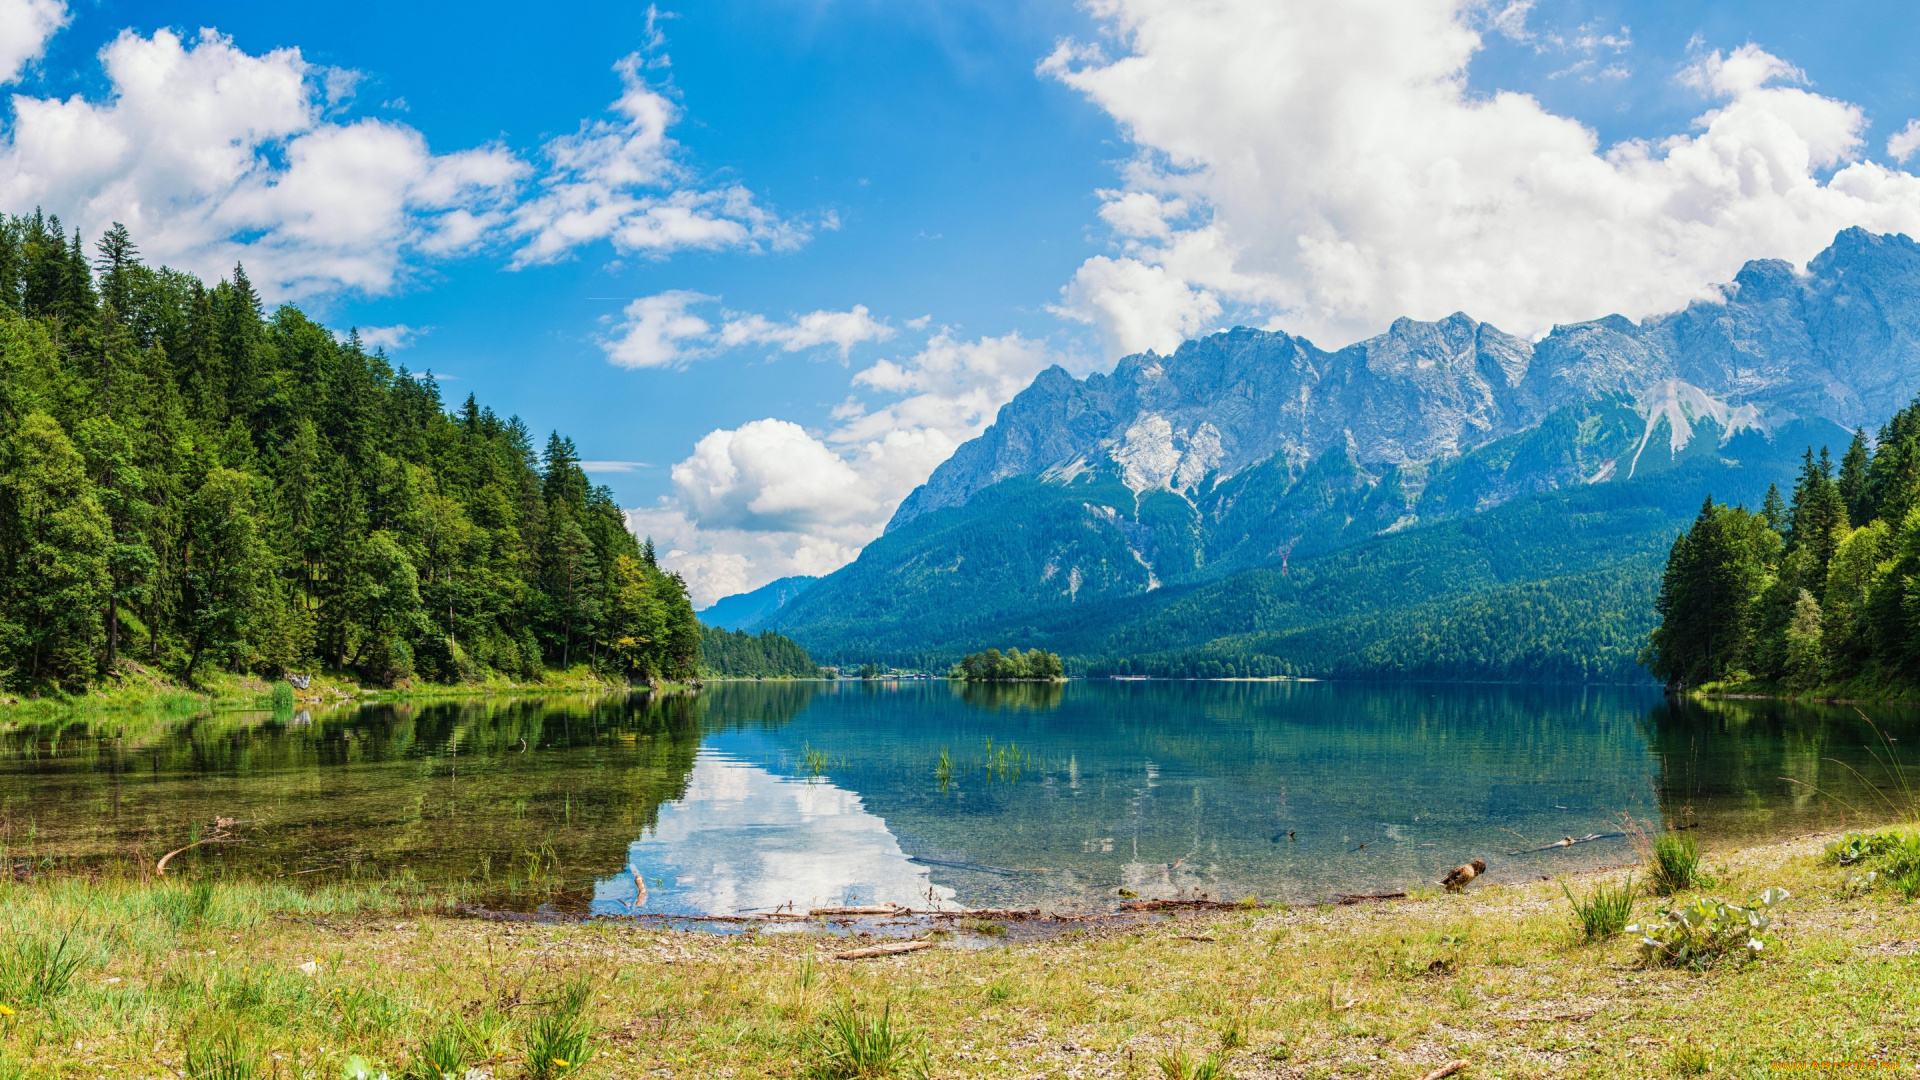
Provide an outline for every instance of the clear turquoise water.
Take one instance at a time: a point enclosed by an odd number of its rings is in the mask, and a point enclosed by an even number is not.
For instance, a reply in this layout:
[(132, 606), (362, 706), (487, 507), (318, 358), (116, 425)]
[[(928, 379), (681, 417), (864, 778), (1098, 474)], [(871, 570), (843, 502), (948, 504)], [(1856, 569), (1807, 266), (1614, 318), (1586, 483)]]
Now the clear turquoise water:
[(1694, 823), (1707, 846), (1837, 827), (1886, 812), (1871, 787), (1898, 788), (1883, 759), (1920, 738), (1912, 713), (1771, 705), (1673, 703), (1644, 690), (1292, 683), (1092, 683), (959, 690), (946, 684), (717, 684), (701, 694), (591, 702), (563, 699), (363, 707), (323, 717), (248, 714), (71, 722), (0, 729), (0, 842), (14, 865), (149, 859), (184, 842), (216, 815), (243, 819), (247, 844), (197, 848), (177, 861), (192, 873), (340, 877), (400, 876), (464, 887), (497, 906), (715, 915), (849, 903), (1110, 909), (1122, 895), (1303, 898), (1407, 888), (1478, 856), (1500, 880), (1631, 861), (1633, 848), (1621, 838), (1517, 855), (1565, 836), (1618, 832), (1625, 817), (1650, 827)]

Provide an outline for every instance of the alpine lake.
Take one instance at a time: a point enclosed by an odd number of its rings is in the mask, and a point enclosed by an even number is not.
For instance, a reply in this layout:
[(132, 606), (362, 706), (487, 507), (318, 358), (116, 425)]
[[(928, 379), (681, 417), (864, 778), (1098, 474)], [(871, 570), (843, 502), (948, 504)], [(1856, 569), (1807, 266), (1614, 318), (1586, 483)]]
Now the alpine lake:
[(1705, 849), (1877, 822), (1903, 794), (1899, 761), (1920, 738), (1920, 714), (1903, 709), (1670, 699), (1650, 689), (1273, 682), (1075, 682), (1060, 684), (717, 682), (698, 692), (354, 704), (331, 712), (76, 715), (56, 721), (0, 722), (0, 863), (18, 874), (39, 868), (146, 867), (230, 817), (233, 842), (200, 844), (174, 856), (169, 874), (332, 881), (396, 878), (454, 891), (494, 910), (669, 916), (753, 914), (851, 904), (1110, 912), (1126, 897), (1310, 901), (1430, 886), (1450, 866), (1481, 857), (1492, 880), (1520, 880), (1634, 861), (1631, 829), (1693, 828)]

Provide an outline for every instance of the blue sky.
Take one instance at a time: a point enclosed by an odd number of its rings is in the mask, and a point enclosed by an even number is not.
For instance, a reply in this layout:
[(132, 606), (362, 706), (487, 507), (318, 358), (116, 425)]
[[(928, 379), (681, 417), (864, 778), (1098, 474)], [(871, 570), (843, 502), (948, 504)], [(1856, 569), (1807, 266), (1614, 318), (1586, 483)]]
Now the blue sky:
[[(791, 572), (824, 572), (852, 557), (906, 492), (1046, 363), (1096, 371), (1120, 354), (1239, 322), (1303, 332), (1329, 348), (1379, 330), (1397, 313), (1432, 319), (1459, 308), (1516, 332), (1540, 333), (1554, 321), (1671, 308), (1750, 257), (1808, 258), (1844, 223), (1904, 229), (1920, 208), (1896, 135), (1920, 112), (1910, 54), (1920, 18), (1904, 4), (1390, 3), (1226, 2), (1202, 14), (1157, 0), (1118, 0), (1095, 11), (1069, 3), (707, 2), (676, 7), (586, 2), (532, 15), (524, 5), (0, 0), (0, 74), (15, 71), (0, 153), (0, 198), (16, 213), (38, 202), (89, 229), (126, 218), (146, 250), (203, 273), (244, 257), (252, 272), (335, 327), (376, 327), (397, 361), (444, 376), (443, 390), (570, 434), (646, 531), (659, 533), (702, 600)], [(691, 206), (693, 225), (637, 243), (612, 227), (567, 225), (566, 200), (616, 208)], [(193, 92), (195, 104), (157, 126), (134, 115), (140, 94)], [(672, 116), (663, 130), (609, 108), (621, 95)], [(302, 174), (298, 163), (325, 137), (347, 165)], [(116, 150), (114, 124), (149, 141)], [(383, 214), (359, 240), (332, 236)]]

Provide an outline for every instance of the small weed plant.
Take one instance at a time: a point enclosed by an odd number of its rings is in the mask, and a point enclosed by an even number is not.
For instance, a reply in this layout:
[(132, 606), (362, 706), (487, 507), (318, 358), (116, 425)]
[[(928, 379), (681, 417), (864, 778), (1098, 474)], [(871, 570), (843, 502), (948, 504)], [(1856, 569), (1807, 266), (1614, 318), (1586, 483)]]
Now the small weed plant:
[(830, 1012), (815, 1039), (819, 1059), (810, 1074), (823, 1080), (873, 1080), (897, 1075), (910, 1064), (912, 1052), (919, 1040), (918, 1033), (896, 1025), (891, 1018), (891, 1005), (884, 1006), (877, 1017), (862, 1012), (851, 1003), (844, 1002)]
[(1827, 858), (1838, 865), (1858, 868), (1862, 872), (1849, 881), (1860, 892), (1884, 884), (1909, 900), (1920, 899), (1920, 832), (1889, 829), (1866, 834), (1850, 834), (1827, 846)]
[(1723, 962), (1743, 962), (1760, 957), (1765, 949), (1764, 934), (1772, 922), (1770, 910), (1791, 896), (1785, 889), (1771, 887), (1745, 906), (1705, 896), (1677, 906), (1667, 905), (1650, 921), (1626, 927), (1627, 932), (1640, 934), (1639, 949), (1644, 962), (1657, 966), (1683, 966), (1703, 970)]
[(1630, 922), (1635, 892), (1631, 875), (1623, 885), (1613, 886), (1601, 881), (1584, 899), (1576, 896), (1566, 883), (1562, 882), (1563, 890), (1572, 906), (1580, 940), (1589, 943), (1607, 940), (1623, 932)]

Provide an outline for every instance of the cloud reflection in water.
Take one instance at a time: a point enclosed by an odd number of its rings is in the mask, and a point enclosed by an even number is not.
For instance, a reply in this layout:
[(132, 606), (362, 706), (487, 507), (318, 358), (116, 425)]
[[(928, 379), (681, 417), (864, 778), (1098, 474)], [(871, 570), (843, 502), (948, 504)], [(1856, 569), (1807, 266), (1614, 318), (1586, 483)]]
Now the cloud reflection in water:
[[(935, 905), (950, 906), (954, 890), (931, 882), (928, 868), (910, 862), (883, 820), (867, 811), (859, 794), (841, 789), (826, 778), (789, 778), (711, 749), (698, 753), (683, 799), (661, 806), (655, 829), (630, 845), (626, 870), (596, 882), (593, 908), (600, 913), (730, 914), (772, 910), (788, 903), (800, 913), (816, 906), (895, 903), (902, 906), (929, 907), (929, 889)], [(636, 874), (646, 880), (647, 898), (637, 903)]]

